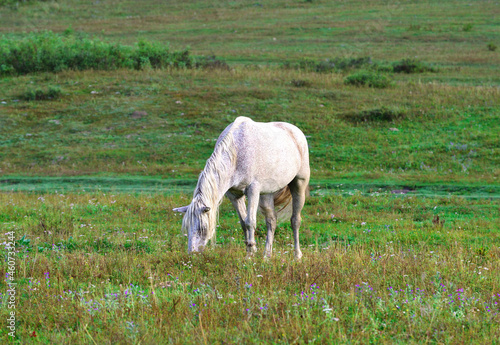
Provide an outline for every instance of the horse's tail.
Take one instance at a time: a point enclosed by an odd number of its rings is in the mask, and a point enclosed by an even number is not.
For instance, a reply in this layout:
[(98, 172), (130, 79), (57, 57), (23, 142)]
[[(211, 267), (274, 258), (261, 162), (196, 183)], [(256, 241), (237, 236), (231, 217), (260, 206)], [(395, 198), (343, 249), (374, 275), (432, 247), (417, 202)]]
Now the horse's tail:
[(278, 191), (274, 193), (274, 203), (275, 207), (279, 208), (277, 212), (278, 213), (279, 213), (286, 208), (292, 203), (292, 197), (290, 189), (288, 185), (287, 186)]
[[(292, 205), (292, 195), (288, 185), (280, 190), (274, 193), (274, 204), (277, 209), (277, 216), (278, 222), (287, 221), (290, 219), (293, 210)], [(306, 196), (309, 196), (309, 184), (306, 191)]]

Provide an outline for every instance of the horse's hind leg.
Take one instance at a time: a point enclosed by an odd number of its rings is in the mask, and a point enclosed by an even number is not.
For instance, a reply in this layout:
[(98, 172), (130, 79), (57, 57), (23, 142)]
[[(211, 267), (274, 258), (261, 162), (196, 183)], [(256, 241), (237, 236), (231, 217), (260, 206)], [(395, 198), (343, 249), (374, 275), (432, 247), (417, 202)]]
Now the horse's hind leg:
[(299, 230), (301, 223), (301, 211), (303, 207), (305, 202), (305, 198), (308, 182), (309, 181), (305, 179), (295, 178), (289, 185), (292, 196), (292, 209), (291, 226), (293, 231), (295, 247), (295, 258), (299, 259), (303, 256), (300, 249), (299, 236)]
[(274, 194), (266, 194), (260, 196), (260, 207), (265, 217), (267, 228), (267, 235), (266, 246), (265, 250), (264, 257), (270, 258), (272, 254), (272, 249), (274, 237), (274, 233), (276, 228), (276, 223), (277, 219), (276, 214), (274, 207)]

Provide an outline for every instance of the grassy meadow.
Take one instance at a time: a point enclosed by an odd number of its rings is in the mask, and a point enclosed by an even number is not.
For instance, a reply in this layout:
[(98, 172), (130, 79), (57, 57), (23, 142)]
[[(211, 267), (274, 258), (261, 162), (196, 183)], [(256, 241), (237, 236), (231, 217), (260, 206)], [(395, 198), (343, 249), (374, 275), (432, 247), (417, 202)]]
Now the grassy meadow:
[[(182, 1), (0, 1), (0, 220), (4, 259), (0, 273), (8, 277), (8, 232), (16, 235), (16, 338), (10, 337), (6, 320), (0, 327), (1, 343), (38, 344), (93, 344), (376, 343), (495, 344), (500, 338), (500, 187), (498, 179), (500, 163), (500, 36), (497, 22), (500, 6), (493, 1), (324, 1)], [(239, 115), (259, 121), (289, 121), (303, 130), (309, 141), (312, 174), (311, 193), (304, 207), (301, 238), (304, 257), (298, 262), (293, 259), (291, 225), (282, 222), (277, 229), (273, 259), (262, 260), (266, 226), (261, 218), (256, 235), (259, 250), (255, 258), (246, 260), (243, 236), (235, 213), (227, 199), (221, 206), (216, 241), (203, 254), (187, 255), (187, 237), (180, 232), (181, 217), (170, 209), (189, 203), (196, 179), (222, 130)], [(10, 314), (7, 280), (0, 281), (0, 316), (5, 321)]]

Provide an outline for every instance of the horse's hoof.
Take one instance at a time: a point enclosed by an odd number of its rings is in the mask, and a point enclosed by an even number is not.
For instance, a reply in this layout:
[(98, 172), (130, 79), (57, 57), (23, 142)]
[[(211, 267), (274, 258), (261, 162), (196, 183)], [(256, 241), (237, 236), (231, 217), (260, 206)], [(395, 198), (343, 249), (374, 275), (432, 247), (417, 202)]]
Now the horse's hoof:
[(295, 259), (298, 261), (300, 261), (302, 257), (302, 253), (299, 251), (300, 252), (296, 252), (295, 255)]
[(249, 255), (253, 254), (257, 252), (257, 248), (254, 244), (253, 246), (247, 246), (247, 252)]

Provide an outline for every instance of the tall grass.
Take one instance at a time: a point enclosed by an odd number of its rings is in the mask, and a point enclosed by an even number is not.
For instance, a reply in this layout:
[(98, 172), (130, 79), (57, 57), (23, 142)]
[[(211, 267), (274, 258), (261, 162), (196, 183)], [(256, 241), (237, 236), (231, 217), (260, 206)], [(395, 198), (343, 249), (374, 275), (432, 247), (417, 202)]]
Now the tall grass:
[[(304, 210), (301, 237), (304, 257), (300, 263), (293, 260), (292, 232), (289, 225), (281, 223), (276, 232), (274, 257), (268, 261), (261, 258), (266, 224), (259, 222), (256, 236), (260, 250), (253, 260), (246, 259), (242, 233), (235, 212), (227, 200), (222, 204), (220, 226), (217, 230), (217, 246), (197, 255), (186, 254), (186, 238), (180, 231), (181, 217), (169, 211), (173, 206), (185, 203), (189, 195), (174, 195), (123, 193), (58, 193), (44, 194), (0, 193), (0, 219), (6, 231), (15, 231), (17, 242), (17, 337), (35, 343), (152, 343), (290, 342), (304, 343), (367, 342), (385, 343), (404, 342), (492, 343), (500, 336), (497, 325), (500, 320), (499, 239), (495, 232), (498, 202), (451, 197), (433, 198), (398, 197), (385, 191), (362, 195), (355, 191), (346, 196), (327, 195), (309, 197)], [(8, 315), (6, 285), (3, 279), (0, 283), (0, 317)], [(3, 260), (0, 271), (5, 276), (7, 265)], [(2, 328), (0, 338), (7, 342), (8, 336)], [(437, 215), (445, 222), (432, 222)]]

